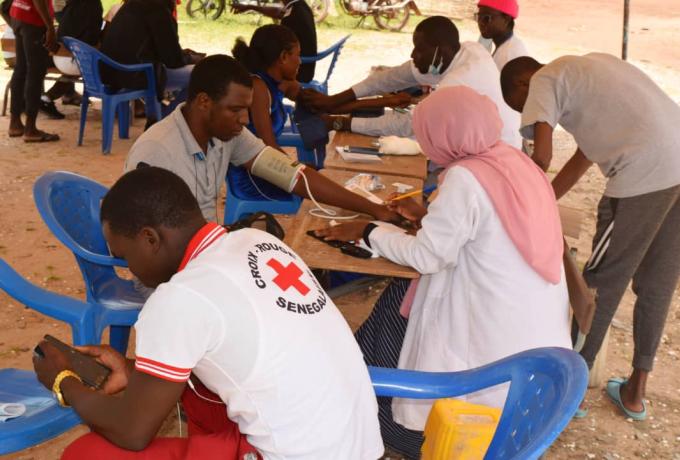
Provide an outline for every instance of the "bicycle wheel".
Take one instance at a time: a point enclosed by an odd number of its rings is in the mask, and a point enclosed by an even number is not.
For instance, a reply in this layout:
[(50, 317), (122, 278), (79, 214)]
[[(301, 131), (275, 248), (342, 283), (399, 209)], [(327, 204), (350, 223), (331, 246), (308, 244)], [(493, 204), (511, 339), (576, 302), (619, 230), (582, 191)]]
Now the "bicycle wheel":
[(314, 16), (315, 23), (319, 24), (325, 20), (328, 15), (329, 9), (329, 0), (308, 0), (309, 4)]
[(191, 18), (195, 18), (201, 15), (206, 19), (209, 15), (211, 19), (216, 20), (223, 12), (225, 8), (225, 0), (188, 0), (186, 7), (186, 12)]
[[(402, 8), (387, 9), (376, 11), (373, 14), (375, 22), (379, 28), (394, 31), (401, 31), (408, 22), (410, 15), (410, 8), (406, 6)], [(389, 6), (399, 3), (399, 0), (378, 0), (375, 6)]]

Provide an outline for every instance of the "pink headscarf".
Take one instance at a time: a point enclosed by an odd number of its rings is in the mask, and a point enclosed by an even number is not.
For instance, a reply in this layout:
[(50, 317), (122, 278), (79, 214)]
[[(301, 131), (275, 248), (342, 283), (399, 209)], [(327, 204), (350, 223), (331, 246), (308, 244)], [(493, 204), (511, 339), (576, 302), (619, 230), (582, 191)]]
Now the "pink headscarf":
[[(563, 242), (560, 219), (553, 189), (545, 174), (528, 156), (499, 140), (503, 125), (496, 106), (492, 100), (465, 86), (441, 88), (418, 104), (413, 114), (413, 128), (417, 139), (425, 155), (436, 164), (446, 169), (440, 175), (440, 181), (444, 178), (448, 169), (454, 166), (463, 166), (471, 172), (486, 191), (505, 230), (525, 261), (543, 278), (551, 284), (557, 284), (561, 277)], [(416, 283), (412, 283), (402, 304), (402, 314), (406, 317), (415, 296)]]

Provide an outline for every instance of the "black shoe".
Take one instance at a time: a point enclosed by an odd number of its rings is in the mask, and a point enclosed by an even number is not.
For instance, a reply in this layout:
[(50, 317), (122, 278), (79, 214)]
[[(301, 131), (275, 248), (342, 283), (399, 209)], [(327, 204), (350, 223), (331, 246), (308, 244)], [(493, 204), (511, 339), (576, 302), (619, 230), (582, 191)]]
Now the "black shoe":
[(50, 119), (59, 120), (64, 119), (66, 116), (57, 109), (53, 101), (47, 102), (41, 99), (39, 107), (40, 112), (46, 114)]

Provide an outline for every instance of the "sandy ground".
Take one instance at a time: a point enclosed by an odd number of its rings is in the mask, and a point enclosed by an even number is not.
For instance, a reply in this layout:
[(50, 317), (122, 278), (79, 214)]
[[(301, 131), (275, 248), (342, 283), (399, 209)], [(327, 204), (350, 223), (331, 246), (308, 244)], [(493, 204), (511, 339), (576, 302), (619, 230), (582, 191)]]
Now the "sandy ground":
[[(100, 111), (90, 111), (84, 146), (76, 147), (78, 108), (66, 107), (67, 120), (61, 121), (40, 120), (40, 126), (61, 135), (62, 141), (51, 145), (31, 146), (7, 137), (4, 130), (0, 131), (0, 256), (31, 281), (49, 290), (80, 298), (84, 296), (82, 279), (71, 254), (51, 235), (35, 209), (31, 191), (34, 180), (47, 170), (72, 170), (110, 186), (120, 174), (127, 150), (142, 131), (142, 120), (135, 121), (130, 140), (115, 140), (112, 155), (105, 156), (100, 153)], [(677, 384), (680, 353), (680, 296), (676, 295), (669, 316), (667, 327), (657, 359), (656, 371), (649, 380), (648, 393), (651, 415), (646, 422), (633, 423), (620, 416), (600, 389), (588, 390), (589, 417), (571, 423), (545, 457), (549, 459), (607, 459), (639, 458), (680, 460), (680, 389)], [(524, 2), (518, 31), (536, 56), (545, 61), (563, 54), (578, 54), (593, 50), (620, 53), (622, 0), (534, 0)], [(655, 80), (676, 99), (680, 101), (680, 51), (672, 45), (680, 41), (680, 1), (635, 0), (632, 9), (630, 55), (632, 61), (650, 73)], [(68, 341), (70, 332), (64, 325), (27, 309), (0, 292), (0, 367), (30, 368), (31, 349), (46, 332)], [(400, 64), (410, 52), (409, 33), (391, 34), (365, 30), (356, 33), (344, 52), (332, 81), (332, 88), (339, 90), (365, 75), (372, 64)], [(602, 175), (593, 168), (562, 202), (583, 210), (585, 217), (581, 238), (575, 242), (581, 264), (588, 257), (590, 239), (594, 229), (594, 210), (604, 186)], [(616, 317), (609, 349), (607, 375), (618, 376), (628, 373), (632, 352), (632, 305), (635, 298), (628, 292)], [(380, 290), (374, 289), (342, 298), (337, 302), (354, 329), (364, 320)], [(8, 457), (12, 459), (57, 459), (66, 444), (88, 430), (78, 427), (57, 439)], [(224, 50), (224, 41), (186, 38), (182, 39), (186, 46), (213, 52)], [(573, 153), (574, 143), (565, 133), (559, 133), (556, 169)], [(324, 28), (320, 30), (321, 44), (332, 43), (348, 31)], [(475, 25), (468, 21), (460, 23), (463, 39), (476, 39)], [(176, 421), (171, 415), (160, 434), (176, 434)], [(10, 74), (4, 70), (0, 75), (3, 86)], [(367, 43), (381, 43), (378, 52)]]

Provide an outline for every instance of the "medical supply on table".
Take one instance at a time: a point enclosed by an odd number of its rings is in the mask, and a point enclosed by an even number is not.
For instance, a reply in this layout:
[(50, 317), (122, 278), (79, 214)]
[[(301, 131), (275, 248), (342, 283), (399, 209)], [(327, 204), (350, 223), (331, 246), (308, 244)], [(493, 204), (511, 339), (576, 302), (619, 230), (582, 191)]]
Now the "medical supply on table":
[(411, 156), (420, 154), (422, 150), (419, 144), (414, 140), (409, 138), (394, 136), (383, 136), (378, 139), (379, 147), (379, 151), (381, 154), (392, 155), (402, 155)]

